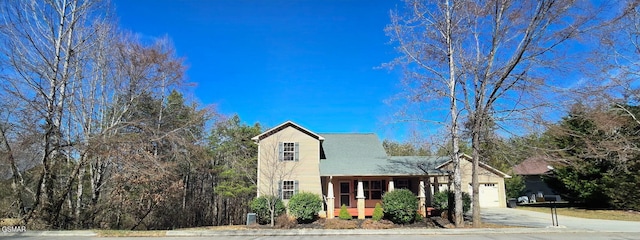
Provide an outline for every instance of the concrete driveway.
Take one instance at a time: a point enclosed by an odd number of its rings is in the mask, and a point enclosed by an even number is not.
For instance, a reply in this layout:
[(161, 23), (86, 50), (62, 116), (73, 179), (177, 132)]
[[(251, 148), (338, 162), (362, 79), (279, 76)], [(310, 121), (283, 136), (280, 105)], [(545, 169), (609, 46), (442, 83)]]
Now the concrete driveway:
[[(481, 217), (484, 222), (506, 225), (527, 227), (536, 228), (543, 228), (552, 227), (551, 213), (542, 213), (517, 209), (518, 208), (483, 208), (481, 211)], [(558, 215), (558, 222), (560, 228), (601, 232), (640, 232), (640, 222), (607, 220), (589, 219)]]

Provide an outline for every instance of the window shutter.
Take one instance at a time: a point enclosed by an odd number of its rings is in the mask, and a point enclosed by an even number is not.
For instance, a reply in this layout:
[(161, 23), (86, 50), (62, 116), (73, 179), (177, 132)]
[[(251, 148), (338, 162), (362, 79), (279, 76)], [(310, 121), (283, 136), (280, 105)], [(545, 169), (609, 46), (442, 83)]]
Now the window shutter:
[(299, 161), (299, 142), (295, 142), (294, 149), (295, 152), (294, 161)]
[(298, 193), (299, 187), (299, 182), (300, 181), (296, 180), (294, 182), (294, 195)]
[(279, 181), (278, 184), (278, 198), (283, 199), (282, 189), (283, 181)]
[(283, 158), (284, 154), (283, 153), (284, 143), (282, 142), (278, 142), (278, 159), (279, 161), (283, 161), (284, 160)]

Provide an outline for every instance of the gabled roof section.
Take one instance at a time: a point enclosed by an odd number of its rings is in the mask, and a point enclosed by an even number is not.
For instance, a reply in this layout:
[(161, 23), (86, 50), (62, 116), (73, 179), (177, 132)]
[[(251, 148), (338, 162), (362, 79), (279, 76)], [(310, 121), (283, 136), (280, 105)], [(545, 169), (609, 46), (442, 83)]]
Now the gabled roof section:
[(261, 134), (251, 138), (254, 141), (258, 142), (263, 139), (272, 135), (288, 127), (291, 127), (321, 141), (325, 140), (324, 139), (323, 137), (313, 132), (308, 130), (297, 124), (291, 121), (287, 121), (277, 126), (266, 131)]
[[(511, 176), (505, 173), (486, 164), (481, 162), (479, 162), (479, 166), (488, 170), (489, 171), (494, 173), (502, 177), (507, 178), (511, 178)], [(466, 159), (467, 161), (472, 162), (472, 157), (466, 154), (461, 154), (460, 157), (460, 159)], [(440, 169), (446, 166), (447, 165), (452, 163), (452, 160), (448, 160), (439, 166), (437, 166), (437, 169)]]
[(321, 134), (326, 138), (322, 143), (322, 150), (320, 164), (320, 176), (352, 176), (383, 175), (381, 169), (387, 162), (387, 155), (381, 143), (376, 135), (372, 133), (325, 133)]
[(327, 139), (321, 144), (320, 176), (405, 176), (409, 175), (444, 174), (444, 172), (434, 168), (446, 159), (438, 157), (409, 156), (395, 157), (388, 157), (382, 144), (375, 133), (320, 133)]

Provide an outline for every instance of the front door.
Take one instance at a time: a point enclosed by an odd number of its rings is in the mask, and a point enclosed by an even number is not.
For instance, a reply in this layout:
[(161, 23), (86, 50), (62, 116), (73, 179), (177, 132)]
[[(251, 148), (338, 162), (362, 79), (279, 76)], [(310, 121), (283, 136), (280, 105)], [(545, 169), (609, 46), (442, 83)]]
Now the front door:
[(350, 182), (346, 181), (344, 182), (340, 182), (340, 206), (345, 205), (348, 207), (350, 207), (350, 203), (351, 195), (350, 191), (351, 189)]

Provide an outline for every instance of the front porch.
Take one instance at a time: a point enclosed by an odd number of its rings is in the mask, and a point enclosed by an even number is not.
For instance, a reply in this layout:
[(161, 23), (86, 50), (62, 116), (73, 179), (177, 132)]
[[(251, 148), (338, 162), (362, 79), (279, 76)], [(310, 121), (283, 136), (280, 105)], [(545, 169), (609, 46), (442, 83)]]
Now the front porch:
[(325, 196), (326, 210), (326, 217), (330, 219), (339, 216), (341, 206), (345, 205), (350, 215), (362, 219), (372, 216), (376, 203), (382, 202), (382, 196), (387, 192), (402, 188), (412, 191), (418, 199), (419, 204), (418, 209), (418, 213), (425, 217), (430, 216), (433, 209), (431, 205), (433, 193), (439, 191), (438, 177), (443, 177), (442, 175), (432, 176), (423, 175), (419, 176), (364, 176), (360, 177), (356, 176), (327, 176), (322, 178), (323, 192)]
[[(372, 217), (375, 208), (365, 208), (364, 211), (364, 216), (367, 217)], [(357, 217), (358, 215), (358, 209), (356, 208), (347, 208), (347, 210), (351, 216), (353, 216)], [(423, 217), (427, 217), (432, 216), (432, 212), (436, 209), (432, 207), (427, 207), (426, 210), (426, 216), (423, 215)], [(340, 208), (335, 208), (334, 211), (334, 215), (332, 216), (339, 216), (339, 214), (341, 210)]]

